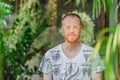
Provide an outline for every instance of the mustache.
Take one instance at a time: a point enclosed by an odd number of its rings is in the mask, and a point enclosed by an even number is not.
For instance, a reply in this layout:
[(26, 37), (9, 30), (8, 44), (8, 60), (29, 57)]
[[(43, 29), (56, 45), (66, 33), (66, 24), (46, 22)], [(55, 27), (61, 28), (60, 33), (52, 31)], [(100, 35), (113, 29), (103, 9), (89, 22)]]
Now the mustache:
[(71, 33), (72, 34), (68, 34), (68, 36), (78, 36), (78, 35)]

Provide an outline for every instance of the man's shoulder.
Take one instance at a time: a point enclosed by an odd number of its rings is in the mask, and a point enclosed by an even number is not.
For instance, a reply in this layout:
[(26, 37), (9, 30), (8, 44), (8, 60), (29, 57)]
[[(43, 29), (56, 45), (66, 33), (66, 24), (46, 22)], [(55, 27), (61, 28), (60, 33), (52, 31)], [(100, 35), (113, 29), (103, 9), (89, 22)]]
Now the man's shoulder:
[(60, 51), (60, 44), (54, 47), (49, 49), (46, 53), (47, 54), (55, 53)]
[(83, 44), (83, 49), (90, 50), (94, 50), (95, 48), (89, 45)]
[(84, 44), (82, 51), (84, 55), (88, 55), (90, 59), (92, 59), (96, 57), (96, 56), (100, 56), (99, 55), (95, 48), (91, 46)]
[(92, 53), (96, 53), (96, 51), (94, 47), (84, 44), (83, 43), (82, 52), (90, 54)]

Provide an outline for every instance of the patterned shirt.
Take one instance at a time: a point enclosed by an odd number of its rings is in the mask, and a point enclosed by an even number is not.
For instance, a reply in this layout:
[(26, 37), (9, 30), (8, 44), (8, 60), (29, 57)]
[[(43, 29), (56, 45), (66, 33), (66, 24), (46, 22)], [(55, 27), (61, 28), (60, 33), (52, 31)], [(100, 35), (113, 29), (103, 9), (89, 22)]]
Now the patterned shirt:
[(39, 68), (40, 71), (46, 74), (51, 75), (53, 76), (53, 80), (90, 80), (91, 74), (95, 74), (94, 73), (103, 71), (104, 69), (105, 68), (100, 56), (99, 55), (99, 54), (95, 52), (95, 49), (91, 47), (84, 44), (83, 43), (80, 51), (74, 58), (70, 59), (63, 53), (61, 46), (61, 44), (47, 51), (43, 58)]

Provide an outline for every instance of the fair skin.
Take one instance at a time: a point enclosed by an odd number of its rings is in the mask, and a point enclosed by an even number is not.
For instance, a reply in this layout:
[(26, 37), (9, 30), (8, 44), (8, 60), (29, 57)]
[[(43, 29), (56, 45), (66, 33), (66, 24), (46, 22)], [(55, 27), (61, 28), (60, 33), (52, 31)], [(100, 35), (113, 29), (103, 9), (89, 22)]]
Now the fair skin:
[(51, 75), (43, 74), (43, 80), (52, 80), (52, 76)]
[[(63, 31), (65, 41), (62, 45), (62, 49), (65, 55), (70, 59), (74, 58), (78, 54), (80, 50), (82, 45), (81, 45), (79, 41), (81, 30), (82, 30), (80, 22), (78, 18), (76, 17), (72, 17), (68, 16), (63, 20), (62, 25), (62, 33)], [(102, 75), (100, 73), (96, 73), (91, 76), (92, 80), (102, 80)], [(51, 75), (43, 74), (43, 80), (52, 80), (52, 76)]]

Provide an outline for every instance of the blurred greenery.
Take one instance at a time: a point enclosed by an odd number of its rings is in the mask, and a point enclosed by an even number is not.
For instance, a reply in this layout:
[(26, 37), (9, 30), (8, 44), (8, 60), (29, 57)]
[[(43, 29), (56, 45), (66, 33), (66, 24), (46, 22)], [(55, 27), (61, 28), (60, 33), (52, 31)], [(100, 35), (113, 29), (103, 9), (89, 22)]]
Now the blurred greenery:
[(4, 74), (3, 76), (4, 72), (3, 73), (4, 70), (4, 53), (3, 42), (4, 44), (3, 39), (3, 35), (4, 34), (0, 33), (0, 80), (4, 80), (3, 79)]
[(3, 80), (4, 74), (4, 64), (5, 60), (4, 62), (5, 58), (5, 54), (3, 53), (5, 53), (4, 46), (3, 35), (4, 37), (4, 33), (3, 29), (4, 31), (4, 26), (6, 26), (6, 20), (5, 22), (4, 17), (10, 17), (11, 11), (11, 6), (1, 1), (0, 2), (0, 80)]
[[(49, 0), (48, 3), (48, 10), (43, 9), (42, 6), (41, 2), (37, 0), (21, 0), (20, 9), (17, 17), (14, 23), (10, 29), (6, 31), (4, 30), (7, 23), (5, 19), (7, 17), (11, 18), (12, 11), (13, 7), (11, 5), (7, 4), (1, 0), (0, 1), (0, 80), (26, 80), (28, 79), (23, 79), (23, 75), (25, 75), (40, 74), (40, 72), (38, 72), (38, 66), (34, 66), (34, 68), (29, 68), (29, 66), (25, 63), (37, 54), (40, 56), (40, 59), (49, 48), (51, 48), (57, 44), (63, 42), (63, 37), (61, 34), (60, 29), (55, 27), (56, 26), (57, 14), (57, 6), (57, 2), (54, 1), (56, 0)], [(94, 35), (94, 26), (95, 26), (91, 18), (85, 13), (77, 12), (80, 10), (74, 12), (80, 15), (82, 19), (83, 23), (83, 31), (81, 35), (81, 41), (89, 45), (95, 45), (96, 50), (97, 49), (104, 60), (106, 68), (104, 72), (104, 74), (105, 80), (117, 80), (118, 78), (118, 73), (117, 75), (118, 69), (118, 58), (120, 47), (120, 24), (114, 20), (112, 19), (118, 14), (116, 13), (111, 13), (111, 12), (115, 12), (117, 5), (117, 4), (112, 4), (117, 2), (110, 0), (94, 0), (93, 2), (93, 6), (92, 10), (93, 18), (94, 19), (100, 15), (102, 10), (109, 15), (110, 21), (109, 19), (110, 24), (109, 25), (114, 27), (109, 27), (101, 31), (95, 40)], [(82, 8), (84, 8), (86, 3), (87, 3), (87, 0), (75, 0), (75, 5), (73, 6), (77, 6), (82, 5)], [(73, 1), (71, 0), (66, 0), (65, 4), (71, 3)], [(17, 0), (10, 0), (8, 1), (14, 2)], [(115, 5), (114, 6), (110, 12), (110, 9), (113, 5)], [(105, 34), (108, 33), (108, 35)], [(107, 11), (109, 8), (108, 12)]]
[[(119, 80), (119, 77), (118, 77), (120, 73), (118, 73), (118, 68), (119, 70), (118, 63), (119, 65), (118, 59), (120, 47), (119, 48), (120, 44), (119, 46), (120, 42), (119, 36), (120, 28), (119, 30), (120, 26), (120, 23), (116, 21), (119, 21), (114, 19), (118, 19), (115, 17), (118, 16), (118, 11), (117, 7), (119, 7), (118, 3), (117, 5), (117, 0), (108, 0), (110, 1), (102, 0), (94, 0), (93, 3), (93, 17), (94, 19), (96, 15), (97, 18), (100, 14), (102, 10), (110, 17), (108, 17), (109, 19), (109, 23), (108, 25), (110, 26), (106, 26), (104, 27), (109, 27), (104, 29), (100, 32), (101, 36), (99, 36), (96, 46), (96, 49), (99, 51), (100, 55), (101, 53), (103, 58), (104, 56), (103, 60), (104, 58), (105, 65), (106, 69), (105, 67), (104, 76), (105, 80)], [(107, 32), (107, 36), (106, 34)]]
[(6, 43), (5, 50), (5, 64), (6, 62), (4, 69), (5, 67), (5, 75), (4, 79), (7, 80), (13, 80), (17, 78), (17, 77), (21, 77), (21, 74), (24, 73), (28, 75), (30, 75), (34, 73), (39, 73), (37, 69), (36, 70), (36, 65), (33, 69), (29, 69), (27, 65), (25, 65), (26, 61), (32, 58), (32, 56), (29, 56), (28, 52), (30, 48), (32, 43), (33, 43), (35, 38), (44, 30), (46, 29), (44, 28), (48, 27), (48, 24), (46, 22), (44, 14), (46, 12), (42, 11), (41, 4), (36, 0), (30, 0), (31, 4), (28, 5), (30, 6), (25, 6), (29, 3), (28, 1), (24, 1), (25, 5), (24, 3), (20, 9), (20, 12), (15, 22), (14, 23), (13, 27), (9, 30), (7, 31), (4, 39)]
[[(95, 47), (96, 47), (96, 48), (100, 53), (100, 55), (101, 53), (104, 60), (106, 69), (105, 70), (104, 75), (105, 73), (104, 77), (105, 75), (105, 80), (119, 80), (119, 76), (118, 71), (119, 67), (118, 69), (118, 59), (120, 47), (120, 42), (119, 35), (120, 29), (120, 25), (119, 23), (116, 27), (108, 28), (107, 28), (102, 31), (101, 32), (99, 36), (98, 41)], [(109, 36), (105, 36), (106, 33), (109, 33)]]

